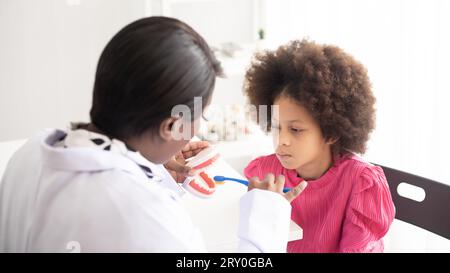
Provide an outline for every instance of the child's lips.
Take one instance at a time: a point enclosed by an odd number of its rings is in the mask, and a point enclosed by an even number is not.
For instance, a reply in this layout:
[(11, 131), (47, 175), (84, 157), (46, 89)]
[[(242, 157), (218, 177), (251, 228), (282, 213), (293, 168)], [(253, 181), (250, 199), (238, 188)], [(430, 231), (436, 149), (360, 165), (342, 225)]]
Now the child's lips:
[(282, 161), (285, 161), (291, 158), (292, 156), (288, 154), (277, 153), (277, 155), (276, 153), (277, 157)]

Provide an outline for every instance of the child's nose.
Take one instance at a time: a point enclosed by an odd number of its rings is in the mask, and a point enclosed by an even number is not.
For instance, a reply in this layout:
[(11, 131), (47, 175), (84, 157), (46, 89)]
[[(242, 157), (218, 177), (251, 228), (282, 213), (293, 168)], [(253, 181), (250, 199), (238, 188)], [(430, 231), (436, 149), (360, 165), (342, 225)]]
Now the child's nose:
[(286, 133), (281, 130), (276, 133), (274, 138), (275, 142), (275, 147), (280, 146), (289, 146), (290, 144), (290, 139), (289, 134)]

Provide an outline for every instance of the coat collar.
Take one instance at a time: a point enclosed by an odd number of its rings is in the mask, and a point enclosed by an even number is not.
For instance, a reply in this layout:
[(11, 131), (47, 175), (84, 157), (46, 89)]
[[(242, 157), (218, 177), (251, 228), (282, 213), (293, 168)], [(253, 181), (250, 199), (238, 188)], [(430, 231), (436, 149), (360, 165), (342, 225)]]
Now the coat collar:
[(181, 187), (164, 168), (162, 164), (155, 164), (146, 159), (138, 152), (129, 150), (126, 145), (122, 141), (115, 139), (111, 139), (106, 136), (81, 129), (70, 130), (66, 131), (55, 129), (46, 133), (41, 140), (41, 148), (44, 164), (54, 169), (63, 171), (80, 172), (91, 172), (118, 169), (137, 175), (144, 180), (150, 180), (162, 183), (161, 185), (178, 193), (180, 196), (184, 194), (184, 190)]

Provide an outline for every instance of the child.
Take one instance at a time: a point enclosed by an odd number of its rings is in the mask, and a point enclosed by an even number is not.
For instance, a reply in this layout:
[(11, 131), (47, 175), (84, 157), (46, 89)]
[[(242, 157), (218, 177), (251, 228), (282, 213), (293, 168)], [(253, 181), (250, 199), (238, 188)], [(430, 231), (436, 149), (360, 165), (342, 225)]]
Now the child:
[(374, 99), (366, 70), (360, 63), (337, 47), (303, 40), (290, 42), (274, 51), (266, 51), (257, 55), (246, 75), (245, 92), (253, 106), (270, 105), (278, 106), (278, 112), (268, 113), (269, 117), (268, 129), (273, 131), (276, 150), (274, 154), (257, 158), (246, 167), (244, 172), (247, 178), (257, 177), (262, 178), (268, 173), (285, 176), (287, 188), (295, 186), (304, 180), (308, 181), (308, 186), (299, 198), (292, 202), (292, 218), (303, 230), (303, 239), (288, 243), (288, 252), (383, 252), (382, 238), (387, 232), (394, 218), (395, 210), (384, 173), (382, 169), (369, 163), (357, 155), (365, 152), (369, 133), (373, 130), (375, 118)]

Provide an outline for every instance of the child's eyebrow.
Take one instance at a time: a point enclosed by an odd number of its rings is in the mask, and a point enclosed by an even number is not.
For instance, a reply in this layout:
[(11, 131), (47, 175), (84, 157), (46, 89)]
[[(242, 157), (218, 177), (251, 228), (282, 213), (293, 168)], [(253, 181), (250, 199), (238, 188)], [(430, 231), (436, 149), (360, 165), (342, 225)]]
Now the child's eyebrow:
[(295, 119), (291, 120), (287, 120), (288, 123), (294, 123), (295, 122), (304, 123), (304, 121), (300, 119)]
[[(305, 122), (303, 120), (299, 119), (295, 119), (291, 120), (287, 120), (284, 122), (289, 123), (295, 123), (295, 122), (304, 124)], [(275, 118), (272, 117), (272, 121), (275, 122), (279, 122), (279, 119)]]

